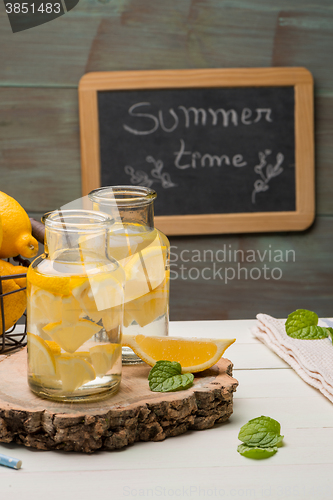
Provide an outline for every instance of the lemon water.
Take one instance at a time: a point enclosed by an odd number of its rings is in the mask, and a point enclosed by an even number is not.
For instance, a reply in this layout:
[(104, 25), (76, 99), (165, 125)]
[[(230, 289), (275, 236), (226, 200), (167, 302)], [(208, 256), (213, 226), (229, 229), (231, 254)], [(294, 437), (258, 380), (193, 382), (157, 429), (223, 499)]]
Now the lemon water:
[[(147, 229), (146, 226), (134, 223), (115, 223), (109, 232), (109, 254), (117, 260), (124, 270), (126, 279), (125, 284), (123, 334), (132, 335), (142, 334), (150, 336), (160, 336), (167, 335), (168, 330), (169, 284), (169, 244), (167, 238), (156, 229)], [(125, 364), (142, 362), (129, 347), (122, 347), (122, 359)]]
[(97, 400), (107, 397), (118, 389), (121, 377), (121, 339), (124, 273), (118, 265), (100, 257), (96, 260), (96, 255), (84, 251), (84, 260), (79, 251), (61, 251), (57, 257), (51, 260), (44, 257), (37, 258), (29, 269), (27, 277), (28, 304), (27, 309), (28, 369), (28, 382), (32, 391), (42, 397), (63, 401), (74, 401)]

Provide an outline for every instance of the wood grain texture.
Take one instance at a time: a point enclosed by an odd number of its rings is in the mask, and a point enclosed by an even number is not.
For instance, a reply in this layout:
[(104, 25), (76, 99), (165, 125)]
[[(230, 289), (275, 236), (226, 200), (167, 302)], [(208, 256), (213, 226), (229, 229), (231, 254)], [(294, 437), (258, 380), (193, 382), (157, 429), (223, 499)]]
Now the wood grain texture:
[[(314, 82), (310, 71), (300, 67), (266, 68), (254, 68), (220, 68), (176, 70), (127, 71), (113, 72), (94, 72), (85, 74), (79, 82), (79, 93), (111, 90), (148, 89), (169, 88), (234, 87), (289, 86), (305, 85), (304, 92), (307, 98), (309, 90), (307, 86)], [(297, 98), (302, 100), (303, 105), (303, 94)]]
[[(253, 62), (253, 66), (270, 66), (274, 38), (273, 34), (277, 13), (253, 11), (234, 7), (224, 8), (217, 4), (209, 10), (204, 2), (191, 2), (191, 8), (183, 9), (185, 5), (189, 6), (190, 2), (181, 2), (182, 13), (179, 8), (179, 2), (175, 5), (170, 2), (147, 8), (147, 2), (132, 2), (134, 9), (123, 14), (121, 20), (105, 18), (101, 21), (89, 55), (86, 70), (91, 71), (169, 69), (223, 67), (247, 67), (249, 56)], [(262, 40), (254, 35), (255, 27), (259, 21), (265, 27), (262, 31)], [(138, 49), (131, 41), (140, 40), (140, 57), (136, 57)], [(112, 58), (108, 57), (107, 50), (111, 45), (114, 49)]]
[[(267, 9), (264, 2), (234, 2), (232, 6), (216, 0), (207, 2), (192, 0), (157, 2), (150, 0), (112, 0), (108, 2), (88, 0), (79, 4), (73, 11), (47, 26), (43, 25), (36, 30), (27, 30), (14, 40), (5, 12), (0, 14), (0, 43), (3, 49), (0, 55), (1, 85), (77, 86), (80, 76), (87, 71), (187, 68), (206, 67), (247, 67), (251, 58), (254, 66), (270, 66), (278, 10), (273, 6)], [(257, 28), (262, 26), (262, 40), (257, 35)], [(282, 7), (288, 5), (284, 0)]]
[[(306, 5), (300, 0), (281, 0), (277, 3), (260, 0), (236, 0), (231, 3), (218, 0), (190, 0), (162, 2), (146, 0), (86, 0), (81, 2), (68, 14), (49, 24), (20, 33), (19, 37), (13, 37), (5, 11), (0, 12), (0, 42), (2, 49), (0, 56), (1, 85), (68, 86), (77, 87), (79, 78), (87, 71), (150, 69), (268, 66), (274, 65), (307, 66), (311, 71), (311, 66), (317, 64), (317, 51), (321, 49), (318, 43), (306, 50), (307, 42), (300, 37), (295, 40), (296, 48), (304, 46), (304, 62), (282, 63), (272, 63), (272, 54), (278, 54), (280, 49), (275, 33), (283, 12), (327, 19), (331, 5), (330, 0), (322, 0)], [(316, 29), (309, 24), (308, 33)], [(325, 44), (323, 33), (320, 40)], [(330, 71), (326, 64), (326, 75)], [(328, 54), (322, 58), (327, 61)]]
[(332, 96), (320, 95), (315, 99), (315, 132), (316, 156), (315, 161), (316, 169), (316, 205), (318, 214), (333, 214), (333, 198), (332, 194), (333, 178), (333, 139), (333, 93)]
[(295, 212), (274, 212), (230, 214), (184, 215), (186, 216), (156, 216), (156, 223), (157, 227), (168, 236), (180, 235), (245, 233), (258, 232), (283, 231), (294, 231), (307, 229), (312, 223), (314, 219), (314, 193), (313, 174), (307, 174), (304, 180), (308, 179), (309, 184), (307, 185), (306, 190), (310, 195), (307, 200), (300, 196), (298, 198), (302, 202), (302, 211), (298, 210)]
[(331, 9), (326, 9), (325, 12), (320, 12), (307, 11), (306, 7), (301, 10), (293, 10), (292, 7), (288, 10), (279, 12), (275, 34), (274, 47), (272, 62), (273, 66), (288, 65), (293, 65), (297, 61), (298, 66), (306, 63), (306, 67), (311, 67), (311, 71), (317, 84), (317, 89), (323, 92), (332, 92), (333, 84), (333, 76), (328, 59), (333, 52), (333, 13)]
[(81, 156), (81, 192), (82, 196), (86, 196), (93, 190), (101, 186), (100, 173), (100, 158), (99, 135), (98, 108), (97, 92), (89, 92), (81, 91), (79, 95), (80, 121), (80, 134)]
[(69, 87), (76, 88), (80, 78), (84, 73), (91, 44), (97, 32), (101, 17), (87, 13), (83, 18), (78, 14), (74, 14), (74, 10), (70, 13), (54, 21), (20, 33), (18, 37), (13, 36), (8, 19), (3, 7), (0, 14), (0, 43), (1, 47), (0, 56), (0, 86), (9, 86), (20, 87), (24, 86), (47, 87)]
[(0, 88), (0, 160), (1, 190), (14, 197), (28, 212), (37, 210), (44, 213), (80, 197), (80, 164), (79, 151), (77, 95), (76, 90), (59, 89), (5, 88)]
[(166, 438), (182, 434), (189, 430), (201, 430), (213, 427), (215, 423), (225, 422), (232, 415), (233, 392), (237, 389), (238, 381), (232, 378), (232, 363), (224, 357), (212, 368), (196, 375), (193, 386), (185, 391), (161, 394), (150, 391), (147, 380), (150, 369), (146, 364), (140, 365), (124, 366), (119, 392), (108, 399), (99, 402), (86, 404), (81, 403), (69, 404), (42, 400), (30, 392), (27, 383), (26, 348), (19, 352), (7, 357), (0, 362), (0, 377), (2, 381), (0, 392), (0, 441), (8, 443), (14, 442), (38, 449), (56, 449), (89, 453), (102, 449), (114, 450), (122, 448), (137, 441), (160, 441)]

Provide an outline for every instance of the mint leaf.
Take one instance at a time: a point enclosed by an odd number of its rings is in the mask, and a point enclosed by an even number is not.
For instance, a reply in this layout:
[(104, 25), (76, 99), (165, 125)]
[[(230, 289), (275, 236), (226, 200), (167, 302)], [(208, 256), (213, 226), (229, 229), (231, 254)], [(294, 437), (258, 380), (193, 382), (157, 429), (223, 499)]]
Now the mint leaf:
[(293, 338), (304, 340), (312, 340), (326, 338), (329, 334), (333, 339), (333, 329), (324, 327), (317, 326), (318, 324), (318, 316), (314, 312), (302, 309), (299, 309), (289, 315), (285, 324), (285, 328), (287, 335)]
[(265, 416), (263, 416), (250, 420), (248, 423), (241, 427), (238, 437), (243, 442), (249, 447), (260, 447), (264, 448), (269, 447), (274, 447), (281, 444), (283, 438), (280, 434), (280, 424), (275, 420)]
[(290, 337), (303, 340), (311, 340), (320, 339), (328, 337), (329, 332), (328, 328), (324, 327), (314, 326), (308, 326), (288, 334)]
[(272, 447), (261, 448), (259, 447), (249, 447), (243, 444), (242, 444), (237, 447), (237, 451), (242, 455), (248, 458), (257, 459), (263, 459), (268, 458), (276, 453), (278, 450), (276, 446)]
[(333, 342), (333, 328), (331, 327), (326, 327), (326, 331), (327, 330), (330, 337)]
[(318, 322), (318, 317), (316, 313), (303, 309), (298, 309), (289, 315), (285, 324), (286, 333), (290, 336), (292, 336), (295, 338), (299, 338), (292, 335), (292, 334), (307, 327), (317, 326)]
[(251, 420), (248, 423), (241, 427), (238, 437), (243, 443), (237, 447), (237, 451), (242, 455), (248, 458), (259, 459), (267, 458), (275, 454), (278, 450), (278, 446), (281, 446), (283, 438), (280, 434), (280, 424), (275, 420), (266, 416), (262, 416)]
[(159, 360), (150, 371), (148, 376), (149, 386), (153, 392), (171, 392), (181, 390), (185, 390), (192, 386), (194, 378), (194, 375), (190, 373), (181, 374), (181, 363), (164, 360)]

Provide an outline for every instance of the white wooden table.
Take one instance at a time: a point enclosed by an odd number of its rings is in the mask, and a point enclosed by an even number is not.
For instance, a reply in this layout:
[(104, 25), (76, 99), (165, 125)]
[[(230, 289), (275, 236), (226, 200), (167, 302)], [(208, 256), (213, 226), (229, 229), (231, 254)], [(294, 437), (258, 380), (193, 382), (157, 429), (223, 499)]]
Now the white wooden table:
[[(234, 337), (238, 340), (227, 350), (226, 355), (234, 364), (234, 376), (240, 383), (234, 398), (234, 412), (229, 421), (209, 430), (192, 432), (160, 442), (142, 442), (118, 451), (96, 453), (92, 455), (34, 450), (11, 444), (0, 444), (0, 452), (22, 459), (22, 469), (16, 470), (0, 467), (0, 500), (36, 500), (71, 499), (75, 500), (155, 498), (226, 499), (263, 499), (332, 500), (333, 493), (333, 405), (316, 390), (307, 385), (289, 366), (251, 335), (250, 330), (255, 320), (233, 321), (171, 322), (170, 335), (209, 337)], [(274, 456), (265, 460), (257, 461), (245, 458), (237, 453), (239, 428), (250, 419), (261, 415), (269, 416), (281, 422), (281, 432), (284, 436), (284, 444)]]

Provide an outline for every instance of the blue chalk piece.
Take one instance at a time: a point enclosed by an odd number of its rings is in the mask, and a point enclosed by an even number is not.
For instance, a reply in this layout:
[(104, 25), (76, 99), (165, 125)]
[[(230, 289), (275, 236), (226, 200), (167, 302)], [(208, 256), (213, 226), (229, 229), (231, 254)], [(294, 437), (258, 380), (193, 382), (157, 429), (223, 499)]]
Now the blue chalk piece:
[(16, 469), (20, 469), (22, 465), (22, 461), (15, 458), (0, 454), (0, 465), (1, 465)]

